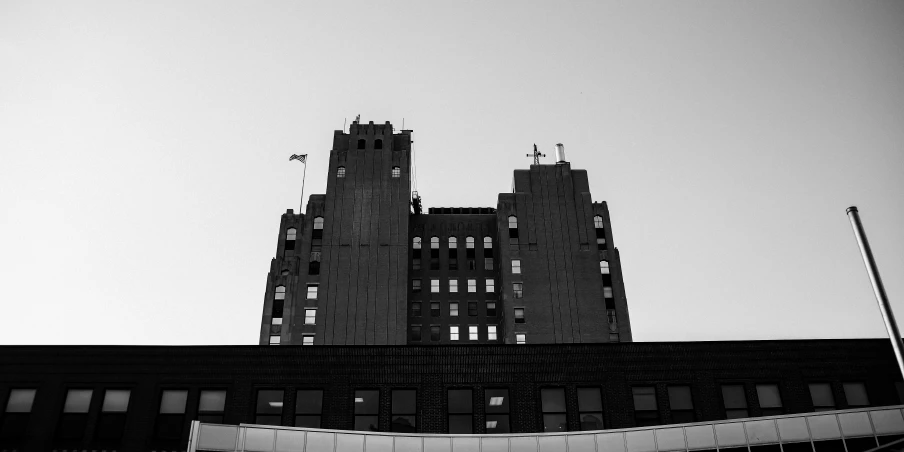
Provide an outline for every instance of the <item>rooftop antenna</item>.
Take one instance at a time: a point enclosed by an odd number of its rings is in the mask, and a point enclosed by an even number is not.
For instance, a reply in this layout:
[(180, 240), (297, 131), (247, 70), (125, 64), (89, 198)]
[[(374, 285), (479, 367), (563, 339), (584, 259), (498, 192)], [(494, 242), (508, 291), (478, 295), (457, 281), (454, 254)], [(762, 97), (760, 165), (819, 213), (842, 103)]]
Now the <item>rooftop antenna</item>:
[(344, 118), (343, 131), (344, 132), (346, 132), (347, 120), (347, 118)]
[(539, 159), (539, 157), (546, 157), (546, 155), (539, 152), (537, 148), (537, 146), (534, 142), (533, 148), (534, 148), (532, 154), (528, 154), (525, 156), (529, 157), (533, 157), (534, 161), (534, 165), (538, 165), (540, 164)]

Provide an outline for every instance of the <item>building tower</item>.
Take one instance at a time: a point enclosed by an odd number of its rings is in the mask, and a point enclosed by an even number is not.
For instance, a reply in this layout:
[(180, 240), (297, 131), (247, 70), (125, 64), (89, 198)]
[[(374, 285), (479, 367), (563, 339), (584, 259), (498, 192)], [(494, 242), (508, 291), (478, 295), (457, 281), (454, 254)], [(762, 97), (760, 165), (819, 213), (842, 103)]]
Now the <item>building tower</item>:
[(410, 182), (411, 130), (394, 133), (392, 125), (354, 122), (348, 132), (335, 131), (326, 195), (311, 195), (304, 214), (296, 214), (291, 210), (282, 216), (276, 257), (271, 262), (260, 332), (260, 345), (426, 345), (484, 343), (575, 343), (630, 342), (632, 338), (618, 250), (614, 247), (607, 204), (592, 202), (586, 170), (573, 170), (563, 155), (556, 164), (533, 164), (529, 170), (515, 170), (514, 193), (499, 194), (496, 208), (480, 207), (429, 208), (428, 213), (412, 212)]

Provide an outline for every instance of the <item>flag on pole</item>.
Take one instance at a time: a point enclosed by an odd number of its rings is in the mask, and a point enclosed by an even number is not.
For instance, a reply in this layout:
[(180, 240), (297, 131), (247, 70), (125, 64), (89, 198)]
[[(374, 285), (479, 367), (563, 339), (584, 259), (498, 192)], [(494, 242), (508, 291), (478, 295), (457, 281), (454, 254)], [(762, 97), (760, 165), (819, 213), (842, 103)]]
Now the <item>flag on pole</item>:
[(297, 160), (301, 162), (302, 163), (306, 163), (307, 154), (298, 155), (294, 154), (292, 155), (291, 155), (289, 160), (291, 161), (293, 160)]

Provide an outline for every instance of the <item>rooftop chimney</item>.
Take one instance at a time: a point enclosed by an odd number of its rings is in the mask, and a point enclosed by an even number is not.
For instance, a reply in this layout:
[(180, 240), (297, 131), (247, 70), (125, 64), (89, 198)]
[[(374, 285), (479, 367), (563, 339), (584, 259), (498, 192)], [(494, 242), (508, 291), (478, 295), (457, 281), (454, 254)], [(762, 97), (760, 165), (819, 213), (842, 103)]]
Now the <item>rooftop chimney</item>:
[(557, 164), (562, 163), (566, 163), (564, 150), (564, 146), (562, 143), (558, 143), (557, 145), (556, 143), (556, 162)]

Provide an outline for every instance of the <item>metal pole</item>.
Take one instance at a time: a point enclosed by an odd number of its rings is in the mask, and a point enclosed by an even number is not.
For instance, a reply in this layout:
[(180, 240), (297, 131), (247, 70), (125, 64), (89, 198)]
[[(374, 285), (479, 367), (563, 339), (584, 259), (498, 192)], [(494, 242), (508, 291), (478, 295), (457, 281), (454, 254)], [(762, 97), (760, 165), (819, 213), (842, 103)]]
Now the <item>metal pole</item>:
[(902, 353), (902, 345), (901, 336), (890, 305), (869, 244), (859, 217), (857, 206), (850, 206), (846, 211), (853, 228), (855, 236), (858, 242), (863, 260), (885, 323), (886, 328), (897, 360), (900, 372), (904, 376), (904, 353)]
[(304, 188), (306, 173), (306, 159), (304, 163), (303, 178), (303, 183), (301, 193), (301, 199), (300, 203), (299, 214), (303, 214), (305, 213), (303, 209), (304, 205)]

